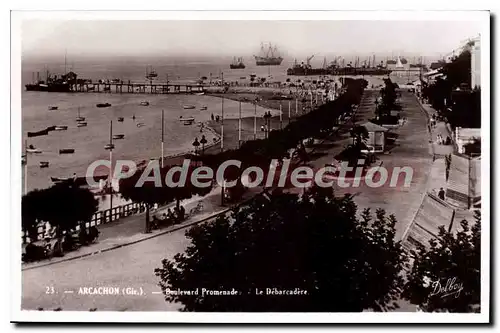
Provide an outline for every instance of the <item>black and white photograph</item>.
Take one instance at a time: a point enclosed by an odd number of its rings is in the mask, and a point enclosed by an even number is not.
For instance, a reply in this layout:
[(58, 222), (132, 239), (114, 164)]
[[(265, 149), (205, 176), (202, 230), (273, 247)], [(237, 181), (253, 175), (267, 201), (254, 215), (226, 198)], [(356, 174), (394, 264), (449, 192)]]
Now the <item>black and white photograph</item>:
[(45, 322), (221, 322), (282, 323), (445, 322), (484, 323), (490, 320), (490, 18), (489, 11), (257, 12), (12, 11), (11, 16), (11, 181), (14, 273), (13, 320)]

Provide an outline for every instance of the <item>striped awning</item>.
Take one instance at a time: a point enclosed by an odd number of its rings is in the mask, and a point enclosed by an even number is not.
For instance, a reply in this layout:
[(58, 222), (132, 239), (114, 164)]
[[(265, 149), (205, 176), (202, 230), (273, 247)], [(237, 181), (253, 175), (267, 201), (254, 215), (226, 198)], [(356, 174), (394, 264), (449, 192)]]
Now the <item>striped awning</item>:
[(457, 155), (453, 154), (451, 158), (450, 170), (447, 185), (446, 200), (456, 206), (466, 209), (481, 199), (480, 184), (480, 177), (481, 157), (473, 158), (463, 155)]

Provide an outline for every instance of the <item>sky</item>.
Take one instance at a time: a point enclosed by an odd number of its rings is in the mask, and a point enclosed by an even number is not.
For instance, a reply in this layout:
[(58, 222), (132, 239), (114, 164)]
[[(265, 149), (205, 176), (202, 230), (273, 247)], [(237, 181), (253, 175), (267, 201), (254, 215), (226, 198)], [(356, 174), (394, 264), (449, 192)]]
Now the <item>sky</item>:
[(22, 47), (23, 56), (50, 55), (58, 56), (62, 54), (87, 56), (95, 55), (165, 55), (214, 56), (218, 55), (231, 56), (250, 56), (259, 52), (261, 42), (270, 42), (277, 45), (285, 57), (303, 57), (314, 54), (318, 56), (355, 54), (368, 55), (373, 53), (386, 55), (428, 55), (445, 54), (458, 47), (463, 40), (477, 36), (481, 28), (477, 21), (289, 21), (147, 21), (73, 20), (69, 21), (53, 20), (24, 20), (21, 25)]

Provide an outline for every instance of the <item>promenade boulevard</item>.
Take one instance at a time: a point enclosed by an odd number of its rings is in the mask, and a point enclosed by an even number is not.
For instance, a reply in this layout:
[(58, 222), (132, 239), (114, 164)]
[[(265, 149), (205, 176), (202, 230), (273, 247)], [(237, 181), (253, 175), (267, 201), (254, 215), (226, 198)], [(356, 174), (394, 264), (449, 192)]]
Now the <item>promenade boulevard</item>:
[[(162, 259), (172, 257), (186, 248), (188, 241), (184, 235), (186, 229), (177, 226), (147, 234), (142, 233), (144, 225), (144, 214), (140, 214), (100, 228), (101, 236), (98, 243), (79, 250), (91, 253), (117, 245), (113, 249), (71, 260), (66, 259), (84, 254), (77, 251), (67, 254), (56, 263), (41, 262), (23, 266), (22, 277), (22, 308), (51, 310), (55, 309), (87, 311), (92, 308), (101, 311), (155, 311), (178, 310), (181, 305), (166, 303), (158, 285), (158, 279), (153, 272), (155, 268), (160, 267)], [(389, 170), (390, 166), (411, 166), (415, 170), (410, 188), (368, 188), (364, 186), (352, 189), (336, 189), (337, 194), (348, 192), (353, 194), (360, 209), (365, 207), (384, 208), (389, 213), (394, 213), (398, 221), (396, 227), (398, 239), (411, 221), (427, 187), (428, 170), (432, 160), (426, 116), (413, 95), (403, 91), (401, 100), (403, 107), (402, 116), (407, 118), (407, 123), (396, 131), (399, 135), (396, 146), (387, 154), (378, 156)], [(321, 167), (330, 162), (352, 139), (343, 131), (335, 141), (325, 141), (313, 150), (311, 165)], [(187, 213), (197, 200), (203, 200), (204, 212), (185, 222), (187, 226), (228, 208), (220, 206), (220, 188), (216, 188), (204, 198), (192, 200), (186, 207)], [(142, 289), (143, 295), (79, 295), (80, 287), (110, 287)], [(375, 91), (367, 90), (354, 119), (358, 125), (373, 117)], [(414, 311), (414, 307), (403, 305), (399, 311)], [(253, 196), (255, 190), (246, 193), (247, 198)], [(119, 247), (129, 241), (134, 244)]]

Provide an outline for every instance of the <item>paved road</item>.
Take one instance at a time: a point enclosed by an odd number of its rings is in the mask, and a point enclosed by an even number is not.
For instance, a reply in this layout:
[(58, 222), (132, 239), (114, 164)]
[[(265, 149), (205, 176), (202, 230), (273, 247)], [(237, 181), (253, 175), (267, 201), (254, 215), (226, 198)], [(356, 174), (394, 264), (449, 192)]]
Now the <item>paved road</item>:
[[(22, 309), (36, 309), (40, 307), (50, 310), (60, 307), (64, 310), (81, 310), (86, 311), (95, 307), (99, 311), (125, 311), (136, 310), (147, 311), (178, 310), (178, 305), (165, 302), (162, 294), (152, 294), (160, 291), (157, 278), (154, 274), (154, 269), (160, 267), (162, 258), (170, 258), (176, 253), (184, 251), (189, 241), (184, 236), (184, 229), (139, 243), (93, 256), (29, 270), (22, 272)], [(117, 287), (121, 288), (132, 287), (137, 289), (142, 288), (146, 295), (140, 296), (119, 296), (78, 295), (79, 287)], [(57, 293), (52, 294), (52, 286)], [(65, 293), (65, 291), (73, 291), (73, 293)]]

